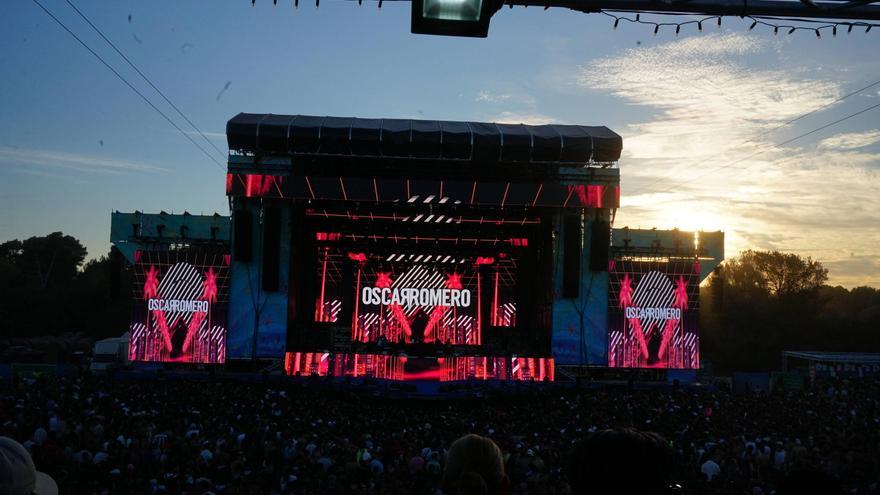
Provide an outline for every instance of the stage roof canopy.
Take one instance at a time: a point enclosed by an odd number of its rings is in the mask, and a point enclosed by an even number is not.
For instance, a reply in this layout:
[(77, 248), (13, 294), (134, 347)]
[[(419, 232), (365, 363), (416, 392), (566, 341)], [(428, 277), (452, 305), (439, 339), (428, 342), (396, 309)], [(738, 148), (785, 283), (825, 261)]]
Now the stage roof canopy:
[(130, 263), (134, 263), (134, 253), (138, 250), (168, 250), (170, 245), (223, 245), (229, 243), (231, 226), (229, 216), (216, 214), (210, 215), (193, 215), (186, 212), (182, 214), (171, 214), (164, 212), (153, 214), (136, 211), (132, 213), (113, 211), (111, 217), (111, 242), (125, 257)]
[(227, 122), (228, 147), (232, 151), (256, 155), (331, 156), (460, 162), (525, 164), (567, 166), (583, 166), (589, 164), (606, 164), (619, 160), (622, 148), (622, 138), (606, 127), (573, 125), (536, 125), (393, 119), (377, 119), (241, 113)]

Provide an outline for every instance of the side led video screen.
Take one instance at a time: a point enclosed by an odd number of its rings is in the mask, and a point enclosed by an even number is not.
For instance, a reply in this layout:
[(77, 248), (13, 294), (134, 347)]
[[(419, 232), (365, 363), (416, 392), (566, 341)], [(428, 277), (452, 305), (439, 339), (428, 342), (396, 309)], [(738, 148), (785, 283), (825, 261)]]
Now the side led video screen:
[(135, 253), (133, 297), (135, 301), (130, 326), (129, 358), (133, 361), (200, 363), (212, 364), (225, 362), (226, 350), (229, 257), (227, 253), (205, 249), (188, 249), (163, 251), (139, 251)]
[(700, 270), (699, 262), (690, 260), (642, 260), (614, 259), (610, 262), (609, 279), (608, 366), (613, 367), (699, 369), (699, 346), (698, 313)]

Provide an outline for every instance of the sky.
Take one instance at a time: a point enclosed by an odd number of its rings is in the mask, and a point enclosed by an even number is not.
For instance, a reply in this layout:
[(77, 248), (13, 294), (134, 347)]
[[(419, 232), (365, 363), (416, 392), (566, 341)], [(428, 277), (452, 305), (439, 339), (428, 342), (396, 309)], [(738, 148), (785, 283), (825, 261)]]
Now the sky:
[[(820, 260), (829, 270), (830, 284), (880, 286), (880, 107), (824, 128), (836, 121), (880, 103), (880, 85), (846, 96), (880, 80), (880, 29), (837, 34), (799, 31), (791, 35), (735, 17), (705, 23), (701, 32), (693, 24), (659, 29), (623, 21), (614, 30), (612, 17), (558, 9), (504, 8), (493, 17), (488, 39), (410, 35), (410, 3), (330, 1), (315, 4), (257, 0), (154, 2), (70, 0), (195, 123), (221, 152), (209, 146), (62, 0), (38, 0), (205, 149), (213, 161), (174, 128), (30, 0), (0, 1), (0, 241), (62, 231), (81, 239), (92, 258), (107, 254), (111, 211), (228, 213), (224, 184), (225, 122), (238, 112), (606, 125), (624, 137), (621, 161), (622, 204), (616, 215), (615, 227), (724, 231), (728, 258), (746, 249), (783, 250)], [(643, 15), (640, 19), (673, 22), (694, 19)]]

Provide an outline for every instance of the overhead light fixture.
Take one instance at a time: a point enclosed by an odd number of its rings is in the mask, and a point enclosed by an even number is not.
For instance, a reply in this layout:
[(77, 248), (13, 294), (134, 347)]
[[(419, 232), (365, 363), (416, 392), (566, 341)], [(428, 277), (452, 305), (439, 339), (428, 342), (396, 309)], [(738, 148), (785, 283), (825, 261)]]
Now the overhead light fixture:
[(425, 34), (470, 37), (487, 37), (490, 17), (501, 8), (502, 3), (497, 0), (413, 0), (411, 15), (411, 32), (415, 34)]

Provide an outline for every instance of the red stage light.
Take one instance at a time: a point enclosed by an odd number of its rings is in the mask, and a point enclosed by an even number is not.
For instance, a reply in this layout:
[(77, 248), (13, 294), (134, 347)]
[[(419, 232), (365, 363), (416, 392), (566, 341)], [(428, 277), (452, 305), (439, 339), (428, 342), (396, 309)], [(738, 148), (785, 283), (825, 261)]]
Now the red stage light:
[(348, 258), (353, 261), (365, 262), (367, 259), (365, 253), (355, 253), (349, 252), (348, 254)]
[(337, 241), (341, 239), (341, 233), (316, 232), (316, 240), (321, 241)]
[(283, 177), (259, 174), (248, 174), (245, 178), (245, 197), (264, 197), (269, 196), (284, 197), (280, 192), (280, 188), (283, 181)]
[(555, 381), (554, 358), (495, 357), (473, 356), (425, 358), (412, 358), (412, 368), (406, 364), (411, 360), (404, 356), (394, 356), (370, 354), (351, 354), (339, 353), (333, 355), (334, 366), (329, 366), (330, 356), (327, 352), (288, 352), (285, 357), (284, 369), (287, 375), (295, 375), (306, 376), (314, 374), (322, 376), (360, 376), (399, 381), (422, 380), (446, 382), (474, 379), (484, 379), (526, 381)]

